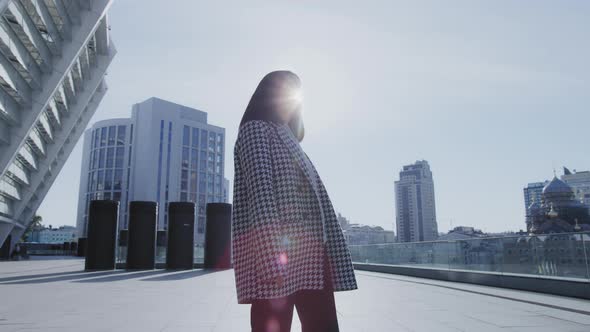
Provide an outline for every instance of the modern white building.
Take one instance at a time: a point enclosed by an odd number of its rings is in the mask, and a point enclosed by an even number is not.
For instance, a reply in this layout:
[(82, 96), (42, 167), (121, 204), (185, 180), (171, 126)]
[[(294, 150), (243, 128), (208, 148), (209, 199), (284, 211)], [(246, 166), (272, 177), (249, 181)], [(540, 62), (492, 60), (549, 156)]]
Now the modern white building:
[(84, 133), (83, 158), (81, 171), (77, 221), (78, 236), (85, 237), (87, 233), (87, 214), (90, 201), (94, 199), (108, 199), (120, 201), (119, 229), (128, 229), (128, 207), (130, 201), (154, 201), (158, 203), (159, 214), (158, 229), (163, 230), (167, 229), (168, 215), (167, 207), (169, 202), (180, 201), (191, 201), (197, 204), (197, 219), (195, 240), (200, 244), (204, 239), (206, 202), (227, 202), (227, 183), (224, 177), (225, 129), (207, 123), (207, 113), (199, 110), (156, 98), (151, 98), (143, 102), (133, 105), (131, 118), (103, 120), (96, 123)]
[(51, 186), (98, 106), (107, 89), (104, 79), (107, 68), (116, 52), (109, 36), (110, 32), (107, 15), (112, 0), (0, 0), (0, 245), (9, 237), (12, 248), (30, 223), (34, 214)]
[(396, 228), (399, 242), (407, 242), (430, 241), (436, 240), (438, 236), (438, 231), (436, 217), (434, 187), (432, 173), (427, 161), (423, 160), (410, 165), (406, 165), (399, 174), (400, 178), (395, 184)]
[(45, 228), (39, 231), (38, 232), (38, 241), (36, 242), (43, 243), (55, 243), (74, 242), (76, 239), (76, 228), (72, 226), (62, 226), (58, 228)]

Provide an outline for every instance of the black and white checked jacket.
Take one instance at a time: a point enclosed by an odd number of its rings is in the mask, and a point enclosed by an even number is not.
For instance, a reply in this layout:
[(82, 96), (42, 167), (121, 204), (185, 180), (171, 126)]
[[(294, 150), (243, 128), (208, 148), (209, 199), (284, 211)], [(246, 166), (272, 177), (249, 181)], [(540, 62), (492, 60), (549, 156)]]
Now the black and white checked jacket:
[[(232, 231), (232, 250), (238, 303), (250, 303), (255, 299), (265, 299), (283, 297), (303, 289), (324, 289), (323, 260), (325, 247), (331, 268), (334, 291), (354, 290), (357, 286), (349, 251), (328, 194), (315, 168), (310, 169), (305, 165), (307, 156), (301, 149), (297, 141), (290, 139), (288, 127), (260, 120), (246, 122), (240, 129), (234, 151), (235, 168)], [(283, 275), (285, 282), (281, 288), (267, 281)], [(315, 175), (317, 183), (317, 191), (311, 186), (310, 181)], [(322, 213), (324, 218), (326, 242), (323, 238)]]

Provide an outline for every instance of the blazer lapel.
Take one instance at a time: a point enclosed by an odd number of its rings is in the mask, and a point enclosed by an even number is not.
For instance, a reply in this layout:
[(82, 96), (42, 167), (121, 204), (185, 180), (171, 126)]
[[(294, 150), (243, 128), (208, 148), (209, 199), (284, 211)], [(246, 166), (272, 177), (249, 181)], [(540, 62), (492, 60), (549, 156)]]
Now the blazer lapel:
[(277, 131), (280, 138), (287, 147), (294, 161), (304, 173), (308, 181), (311, 185), (313, 179), (313, 175), (306, 165), (304, 158), (307, 158), (303, 151), (297, 142), (291, 137), (292, 133), (288, 132), (287, 127), (279, 125), (275, 125)]

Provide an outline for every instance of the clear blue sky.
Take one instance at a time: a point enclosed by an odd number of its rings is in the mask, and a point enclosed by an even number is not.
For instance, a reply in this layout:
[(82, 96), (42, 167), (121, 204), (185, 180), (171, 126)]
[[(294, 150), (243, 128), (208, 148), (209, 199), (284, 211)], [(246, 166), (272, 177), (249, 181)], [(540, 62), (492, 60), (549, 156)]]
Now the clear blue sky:
[[(361, 7), (358, 1), (175, 1), (117, 0), (110, 10), (111, 33), (119, 51), (107, 75), (109, 90), (91, 123), (101, 119), (129, 116), (131, 104), (156, 96), (207, 111), (211, 123), (227, 128), (226, 176), (233, 180), (233, 149), (238, 122), (253, 90), (264, 74), (275, 69), (291, 69), (300, 75), (304, 84), (306, 135), (303, 146), (320, 171), (337, 210), (355, 222), (394, 228), (393, 184), (401, 167), (418, 159), (429, 160), (434, 176), (439, 231), (447, 231), (451, 225), (470, 225), (489, 231), (517, 230), (524, 227), (523, 185), (552, 177), (554, 168), (590, 169), (590, 93), (590, 1), (364, 1)], [(47, 225), (75, 224), (81, 157), (80, 141), (39, 210)]]

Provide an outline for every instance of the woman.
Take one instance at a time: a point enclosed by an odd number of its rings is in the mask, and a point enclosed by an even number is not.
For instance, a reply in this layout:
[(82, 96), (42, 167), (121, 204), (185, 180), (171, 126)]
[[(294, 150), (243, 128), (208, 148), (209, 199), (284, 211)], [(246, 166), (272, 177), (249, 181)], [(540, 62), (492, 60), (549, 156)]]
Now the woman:
[(356, 290), (357, 285), (347, 245), (326, 190), (316, 170), (299, 144), (304, 135), (299, 95), (301, 81), (294, 73), (286, 71), (275, 71), (265, 76), (254, 93), (242, 119), (234, 151), (235, 165), (233, 227), (233, 257), (238, 303), (251, 303), (251, 325), (254, 332), (277, 332), (290, 331), (293, 311), (295, 306), (304, 332), (317, 331), (327, 332), (338, 331), (333, 291)]

